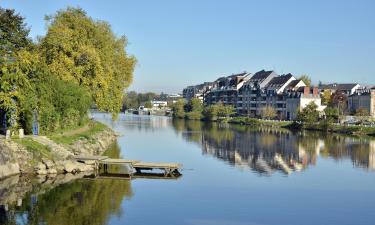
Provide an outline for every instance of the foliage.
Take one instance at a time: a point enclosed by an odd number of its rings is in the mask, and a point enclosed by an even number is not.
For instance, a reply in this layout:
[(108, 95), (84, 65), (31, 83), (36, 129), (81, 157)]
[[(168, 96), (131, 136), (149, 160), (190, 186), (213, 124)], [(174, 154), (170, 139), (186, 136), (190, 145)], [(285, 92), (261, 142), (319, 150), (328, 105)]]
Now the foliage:
[(139, 108), (140, 105), (146, 103), (144, 102), (149, 102), (154, 99), (157, 95), (157, 94), (151, 92), (143, 93), (138, 93), (134, 91), (132, 91), (125, 94), (123, 99), (122, 110), (124, 111), (128, 109), (135, 109)]
[(267, 107), (262, 107), (261, 110), (261, 117), (264, 119), (272, 119), (276, 117), (277, 115), (275, 108), (271, 106), (265, 106)]
[(362, 116), (360, 117), (366, 116), (370, 116), (370, 115), (369, 111), (365, 108), (358, 108), (355, 113), (356, 116)]
[(16, 52), (20, 50), (29, 48), (31, 45), (31, 41), (29, 37), (28, 39), (29, 30), (26, 23), (24, 22), (24, 18), (18, 14), (12, 9), (4, 9), (0, 7), (0, 51), (1, 61), (9, 59), (8, 57), (12, 57)]
[(20, 114), (20, 102), (24, 99), (21, 93), (21, 90), (25, 90), (29, 88), (29, 83), (25, 72), (31, 68), (23, 65), (24, 56), (29, 48), (31, 48), (32, 43), (28, 37), (29, 31), (23, 17), (22, 17), (13, 10), (9, 9), (4, 9), (0, 7), (0, 109), (7, 113), (7, 118), (10, 118), (7, 125), (11, 125), (13, 129), (17, 128)]
[(184, 108), (185, 112), (200, 112), (200, 114), (203, 110), (203, 106), (202, 101), (197, 98), (193, 98), (189, 100), (187, 104), (186, 104)]
[(324, 111), (326, 118), (332, 121), (337, 121), (339, 118), (339, 113), (338, 108), (330, 107), (326, 107)]
[(298, 79), (303, 81), (306, 85), (306, 86), (310, 86), (311, 84), (311, 78), (307, 75), (301, 75)]
[(317, 110), (318, 106), (313, 102), (310, 102), (309, 104), (305, 106), (302, 110), (298, 112), (297, 119), (299, 121), (300, 121), (306, 125), (310, 126), (319, 121), (319, 113)]
[(218, 109), (217, 105), (209, 105), (205, 107), (204, 108), (203, 113), (203, 117), (205, 120), (212, 121), (216, 121), (218, 118)]
[(192, 112), (187, 112), (186, 115), (187, 119), (194, 120), (201, 120), (203, 117), (201, 112), (199, 111), (190, 111)]
[(136, 61), (134, 57), (128, 56), (125, 50), (127, 43), (125, 36), (119, 38), (114, 35), (109, 24), (103, 21), (96, 21), (91, 18), (81, 9), (68, 7), (66, 10), (62, 10), (51, 16), (46, 17), (48, 29), (46, 36), (41, 39), (40, 44), (40, 51), (51, 72), (60, 78), (65, 81), (73, 82), (89, 90), (99, 110), (115, 113), (119, 112), (122, 106), (123, 90), (128, 87), (132, 80), (132, 75)]
[(173, 112), (173, 116), (177, 118), (184, 118), (185, 116), (184, 105), (185, 107), (185, 101), (183, 99), (179, 99), (178, 101), (173, 104), (172, 108)]
[(217, 103), (217, 114), (220, 119), (220, 117), (223, 118), (228, 118), (234, 114), (235, 114), (235, 110), (233, 106), (229, 105), (224, 105), (221, 103)]
[(332, 95), (330, 90), (324, 90), (321, 94), (321, 98), (323, 106), (324, 105), (331, 105), (331, 95)]
[(144, 107), (150, 109), (153, 107), (151, 102), (149, 101), (148, 101), (144, 103)]
[(341, 114), (342, 116), (347, 109), (347, 95), (340, 91), (336, 91), (335, 93), (331, 95), (331, 105), (338, 108), (340, 116)]

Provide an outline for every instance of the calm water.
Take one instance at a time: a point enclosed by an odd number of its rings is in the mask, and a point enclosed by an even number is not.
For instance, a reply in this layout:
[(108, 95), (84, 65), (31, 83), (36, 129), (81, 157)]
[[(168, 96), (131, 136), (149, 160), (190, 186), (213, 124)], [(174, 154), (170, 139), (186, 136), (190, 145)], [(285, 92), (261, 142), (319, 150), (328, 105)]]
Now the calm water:
[[(108, 154), (114, 156), (156, 162), (178, 162), (184, 164), (183, 176), (176, 180), (145, 179), (125, 180), (92, 180), (82, 179), (45, 190), (39, 184), (32, 187), (23, 198), (22, 204), (9, 205), (0, 212), (0, 222), (11, 224), (90, 224), (168, 224), (213, 225), (232, 224), (236, 225), (323, 224), (375, 224), (375, 140), (355, 138), (330, 134), (326, 136), (319, 133), (295, 133), (285, 130), (254, 129), (247, 127), (203, 123), (190, 121), (177, 121), (164, 117), (130, 116), (121, 115), (118, 121), (112, 122), (111, 117), (105, 114), (96, 114), (95, 118), (110, 125), (122, 135)], [(0, 180), (0, 192), (3, 185)]]

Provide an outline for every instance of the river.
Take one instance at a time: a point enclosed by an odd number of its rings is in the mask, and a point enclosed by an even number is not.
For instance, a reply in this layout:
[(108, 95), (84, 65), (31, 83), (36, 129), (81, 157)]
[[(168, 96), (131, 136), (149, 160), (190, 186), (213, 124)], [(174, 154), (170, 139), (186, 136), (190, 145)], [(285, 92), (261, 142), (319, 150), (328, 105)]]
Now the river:
[[(183, 164), (182, 176), (177, 179), (137, 179), (129, 180), (107, 179), (96, 180), (82, 179), (45, 189), (39, 184), (32, 185), (21, 201), (16, 204), (0, 208), (0, 224), (46, 224), (77, 225), (164, 224), (209, 225), (278, 225), (282, 224), (301, 225), (336, 225), (341, 224), (365, 225), (375, 224), (375, 140), (340, 135), (309, 132), (293, 132), (281, 129), (255, 128), (235, 125), (176, 120), (166, 117), (126, 115), (122, 114), (117, 121), (112, 121), (109, 114), (93, 114), (97, 120), (106, 123), (122, 135), (107, 153), (113, 157), (120, 157), (153, 162), (177, 162)], [(6, 188), (10, 179), (0, 182), (0, 195)], [(111, 168), (115, 173), (120, 168)]]

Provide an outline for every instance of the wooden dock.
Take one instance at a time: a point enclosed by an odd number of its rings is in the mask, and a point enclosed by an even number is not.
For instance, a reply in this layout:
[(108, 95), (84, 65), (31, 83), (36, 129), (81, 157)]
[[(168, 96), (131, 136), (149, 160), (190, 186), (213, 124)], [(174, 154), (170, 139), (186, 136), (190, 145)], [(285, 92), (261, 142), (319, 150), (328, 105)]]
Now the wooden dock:
[[(75, 156), (74, 158), (78, 161), (85, 162), (90, 161), (94, 161), (97, 169), (103, 168), (105, 174), (110, 175), (107, 177), (120, 177), (124, 175), (128, 176), (132, 178), (151, 178), (155, 179), (166, 178), (176, 178), (182, 175), (179, 171), (182, 167), (182, 164), (174, 163), (162, 163), (142, 162), (138, 160), (122, 159), (116, 159), (110, 158), (106, 156)], [(125, 174), (124, 173), (116, 175), (110, 174), (108, 172), (108, 165), (123, 165), (128, 167), (129, 171)], [(164, 171), (161, 173), (149, 173), (154, 170)]]

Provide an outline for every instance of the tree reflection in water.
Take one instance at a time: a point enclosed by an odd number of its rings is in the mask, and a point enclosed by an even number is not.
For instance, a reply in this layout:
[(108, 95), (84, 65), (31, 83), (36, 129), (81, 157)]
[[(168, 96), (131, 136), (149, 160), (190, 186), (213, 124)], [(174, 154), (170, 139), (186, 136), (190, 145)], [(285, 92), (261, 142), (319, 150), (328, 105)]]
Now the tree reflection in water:
[(181, 133), (184, 139), (190, 142), (194, 142), (201, 145), (203, 154), (208, 154), (227, 162), (232, 165), (243, 168), (249, 168), (260, 174), (269, 175), (276, 171), (281, 171), (287, 174), (297, 171), (305, 169), (310, 165), (316, 165), (318, 157), (329, 157), (336, 160), (351, 159), (354, 166), (374, 170), (375, 168), (375, 141), (368, 138), (362, 138), (333, 134), (326, 134), (318, 132), (294, 132), (284, 129), (260, 128), (255, 128), (247, 126), (213, 123), (205, 123), (198, 121), (173, 120), (173, 125), (177, 133)]
[[(124, 198), (131, 198), (132, 194), (131, 184), (129, 180), (107, 179), (88, 180), (84, 179), (80, 179), (64, 184), (60, 185), (44, 193), (37, 192), (38, 185), (33, 188), (33, 191), (28, 193), (24, 199), (22, 206), (18, 207), (15, 204), (6, 206), (8, 209), (3, 206), (0, 211), (0, 224), (31, 224), (68, 225), (105, 225), (111, 216), (123, 216), (124, 212), (122, 210), (121, 204)], [(116, 144), (106, 153), (114, 157), (119, 155), (119, 146)], [(115, 171), (117, 168), (113, 168)]]

